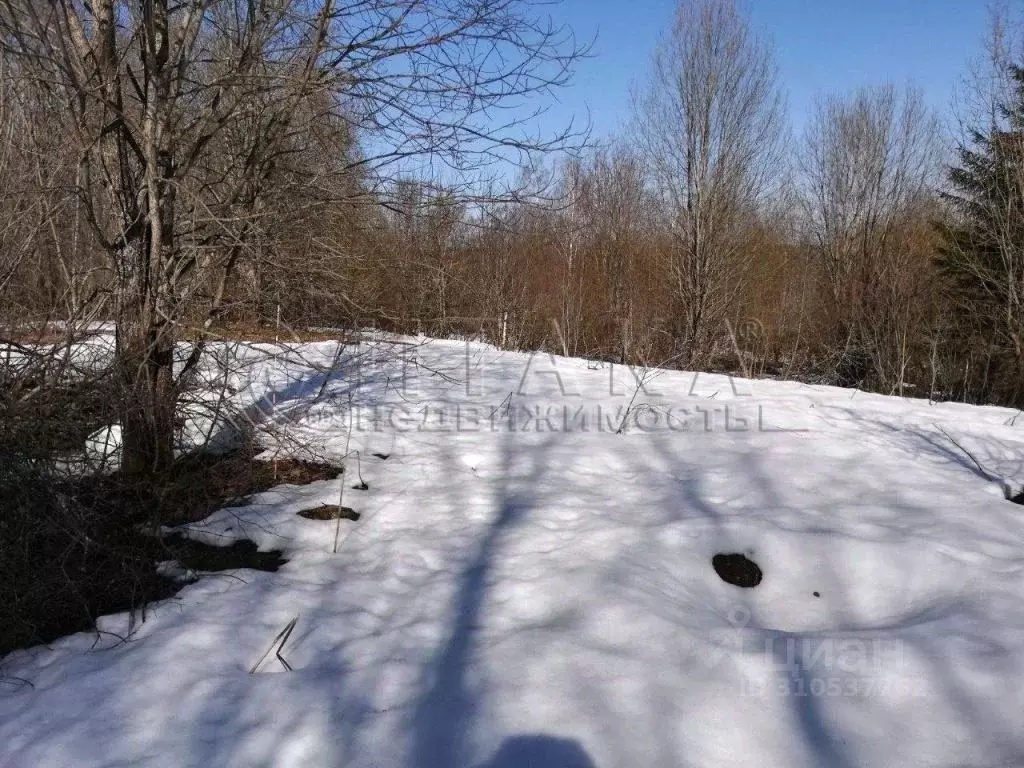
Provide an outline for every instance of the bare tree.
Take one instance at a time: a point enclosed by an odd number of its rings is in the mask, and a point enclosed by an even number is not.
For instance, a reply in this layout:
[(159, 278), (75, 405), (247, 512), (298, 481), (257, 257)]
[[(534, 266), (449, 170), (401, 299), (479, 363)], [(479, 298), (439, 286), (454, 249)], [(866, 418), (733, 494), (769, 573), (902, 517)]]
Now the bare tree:
[(567, 162), (563, 168), (559, 196), (565, 203), (553, 221), (557, 255), (556, 267), (557, 315), (552, 325), (560, 353), (567, 356), (579, 354), (584, 335), (585, 315), (587, 308), (585, 294), (585, 255), (581, 250), (582, 228), (580, 204), (583, 167), (581, 158), (576, 157)]
[[(648, 253), (645, 241), (649, 239), (649, 228), (656, 224), (651, 215), (649, 196), (645, 187), (645, 170), (640, 159), (622, 144), (600, 151), (576, 171), (577, 190), (575, 216), (581, 237), (578, 250), (586, 252), (589, 271), (587, 282), (591, 284), (590, 298), (597, 304), (586, 309), (596, 324), (596, 334), (606, 352), (616, 354), (624, 364), (633, 352), (636, 317), (638, 313), (640, 279), (644, 258)], [(647, 302), (655, 299), (648, 293)]]
[[(520, 118), (496, 123), (491, 110), (512, 100), (547, 92), (565, 82), (580, 51), (569, 35), (533, 12), (529, 0), (197, 0), (0, 1), (0, 41), (19, 65), (16, 75), (36, 93), (49, 95), (61, 106), (48, 115), (52, 132), (64, 136), (77, 168), (75, 187), (94, 237), (109, 259), (117, 334), (116, 367), (122, 383), (123, 471), (136, 475), (159, 470), (172, 462), (175, 406), (180, 388), (202, 352), (203, 333), (223, 306), (226, 288), (239, 263), (253, 256), (252, 241), (282, 183), (315, 206), (332, 193), (326, 178), (358, 166), (381, 178), (403, 163), (427, 159), (467, 172), (518, 154), (561, 147), (568, 135), (531, 139)], [(318, 177), (288, 172), (289, 161), (311, 137), (336, 120), (348, 124), (350, 136), (365, 136), (363, 154), (338, 153)], [(192, 353), (175, 369), (175, 342), (185, 333), (185, 319), (203, 317)]]
[(820, 101), (806, 131), (801, 161), (805, 221), (832, 294), (839, 335), (838, 370), (844, 383), (858, 383), (871, 374), (891, 390), (902, 389), (907, 353), (907, 340), (915, 311), (921, 308), (918, 293), (924, 273), (931, 273), (931, 251), (922, 245), (921, 224), (935, 213), (933, 191), (939, 167), (939, 125), (936, 117), (925, 105), (919, 90), (909, 89), (902, 93), (889, 85), (870, 89), (864, 87), (848, 97), (833, 96)]
[(691, 363), (707, 353), (742, 280), (745, 266), (744, 240), (749, 222), (780, 172), (784, 113), (771, 46), (757, 36), (735, 0), (683, 0), (671, 30), (655, 54), (651, 79), (646, 91), (635, 100), (637, 133), (666, 206), (674, 241), (669, 268), (675, 300), (683, 361)]

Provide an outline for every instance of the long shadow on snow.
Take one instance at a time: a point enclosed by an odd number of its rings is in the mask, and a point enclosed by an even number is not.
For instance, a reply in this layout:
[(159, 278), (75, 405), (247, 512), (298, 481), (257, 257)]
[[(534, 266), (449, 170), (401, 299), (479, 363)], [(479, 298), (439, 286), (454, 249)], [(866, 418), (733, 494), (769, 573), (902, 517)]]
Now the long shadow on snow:
[[(299, 364), (308, 369), (303, 375), (292, 378), (277, 386), (271, 386), (253, 402), (239, 411), (233, 410), (230, 404), (218, 403), (212, 409), (213, 423), (220, 426), (207, 437), (207, 443), (214, 446), (232, 443), (239, 433), (248, 432), (263, 425), (271, 427), (288, 422), (297, 422), (316, 405), (325, 401), (341, 402), (344, 397), (352, 396), (355, 407), (372, 403), (372, 398), (389, 384), (394, 377), (387, 374), (387, 369), (405, 360), (399, 352), (382, 352), (378, 345), (345, 348), (344, 342), (338, 342), (337, 359), (330, 367), (307, 360), (301, 353), (287, 346), (270, 353), (261, 362), (274, 361)], [(339, 388), (333, 386), (338, 380), (346, 380), (347, 387)]]
[[(960, 447), (952, 443), (948, 435), (943, 434), (937, 425), (933, 431), (926, 431), (915, 425), (896, 426), (881, 419), (868, 417), (851, 408), (832, 406), (832, 410), (839, 411), (852, 421), (870, 426), (889, 433), (894, 433), (907, 438), (908, 443), (919, 447), (925, 453), (947, 461), (986, 481), (997, 483), (1006, 491), (1005, 480), (985, 469), (985, 456), (978, 457), (981, 464), (976, 463), (973, 457), (966, 455)], [(1000, 441), (990, 438), (995, 444), (1002, 447)]]
[[(496, 559), (500, 557), (503, 536), (526, 518), (535, 503), (532, 495), (511, 487), (516, 463), (516, 433), (509, 431), (503, 433), (505, 442), (495, 492), (496, 515), (481, 539), (477, 551), (459, 576), (459, 585), (453, 604), (453, 623), (450, 635), (427, 668), (425, 687), (416, 705), (412, 720), (411, 768), (460, 768), (464, 765), (465, 741), (475, 718), (479, 703), (467, 686), (466, 673), (473, 656), (476, 630), (480, 622), (488, 588), (488, 578)], [(540, 481), (547, 467), (542, 446), (530, 445), (532, 469), (528, 477), (518, 480), (521, 485), (532, 488)], [(495, 763), (495, 768), (511, 764), (506, 762)], [(583, 768), (588, 763), (577, 763)]]

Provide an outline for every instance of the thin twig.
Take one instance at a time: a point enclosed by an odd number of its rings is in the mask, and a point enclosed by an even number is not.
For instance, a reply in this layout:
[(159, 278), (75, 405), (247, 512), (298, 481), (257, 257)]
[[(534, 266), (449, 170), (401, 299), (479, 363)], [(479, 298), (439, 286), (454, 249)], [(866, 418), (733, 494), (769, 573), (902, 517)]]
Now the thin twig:
[(968, 456), (977, 468), (980, 474), (987, 479), (998, 482), (1002, 482), (1001, 479), (992, 474), (987, 470), (983, 466), (973, 454), (969, 451), (940, 426), (936, 424), (936, 428), (952, 443), (958, 448), (967, 456)]
[(490, 414), (489, 418), (493, 419), (496, 413), (504, 407), (508, 402), (509, 408), (511, 404), (511, 400), (513, 393), (511, 390), (506, 397), (502, 400), (500, 404), (493, 409)]
[(248, 670), (250, 675), (254, 674), (272, 650), (276, 649), (275, 655), (282, 664), (288, 671), (292, 671), (292, 667), (288, 663), (281, 655), (283, 648), (295, 627), (299, 618), (297, 615), (275, 637), (267, 649), (253, 666)]
[(31, 680), (15, 676), (8, 675), (0, 676), (0, 685), (9, 685), (16, 688), (27, 686), (34, 689), (35, 687)]

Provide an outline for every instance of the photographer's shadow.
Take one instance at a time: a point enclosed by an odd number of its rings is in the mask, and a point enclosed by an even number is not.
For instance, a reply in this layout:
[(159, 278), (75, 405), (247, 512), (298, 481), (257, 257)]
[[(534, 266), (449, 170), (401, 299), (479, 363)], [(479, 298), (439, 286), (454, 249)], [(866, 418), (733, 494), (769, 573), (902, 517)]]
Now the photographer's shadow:
[(506, 739), (491, 759), (477, 768), (597, 768), (580, 744), (575, 740), (537, 734), (516, 736)]

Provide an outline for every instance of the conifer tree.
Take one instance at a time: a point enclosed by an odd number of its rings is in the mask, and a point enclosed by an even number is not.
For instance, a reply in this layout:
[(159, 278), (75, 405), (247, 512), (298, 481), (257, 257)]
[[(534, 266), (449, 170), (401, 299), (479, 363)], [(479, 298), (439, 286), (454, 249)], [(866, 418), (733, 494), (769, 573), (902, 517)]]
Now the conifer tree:
[(995, 380), (997, 369), (1016, 368), (1011, 378), (1012, 400), (1019, 399), (1024, 361), (1024, 68), (1014, 66), (1009, 69), (1012, 84), (1011, 95), (997, 104), (989, 127), (985, 130), (973, 128), (958, 148), (958, 163), (948, 172), (952, 191), (943, 194), (954, 213), (953, 221), (940, 226), (944, 240), (938, 261), (951, 295), (960, 311), (955, 326), (958, 333), (975, 344), (987, 347), (986, 380)]

